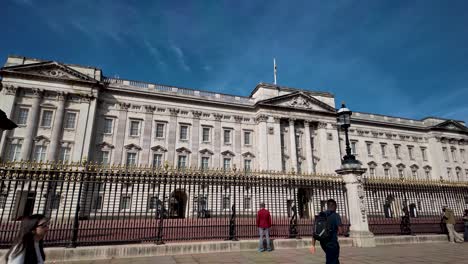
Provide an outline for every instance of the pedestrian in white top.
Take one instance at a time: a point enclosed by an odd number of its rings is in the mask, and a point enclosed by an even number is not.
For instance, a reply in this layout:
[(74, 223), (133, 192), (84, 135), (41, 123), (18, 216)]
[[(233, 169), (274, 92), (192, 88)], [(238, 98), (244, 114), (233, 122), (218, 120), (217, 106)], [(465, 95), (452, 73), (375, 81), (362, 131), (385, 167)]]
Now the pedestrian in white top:
[(45, 256), (43, 246), (43, 240), (49, 229), (49, 219), (40, 214), (35, 214), (24, 218), (21, 224), (21, 228), (18, 235), (13, 244), (5, 256), (5, 260), (7, 264), (43, 264), (45, 261)]

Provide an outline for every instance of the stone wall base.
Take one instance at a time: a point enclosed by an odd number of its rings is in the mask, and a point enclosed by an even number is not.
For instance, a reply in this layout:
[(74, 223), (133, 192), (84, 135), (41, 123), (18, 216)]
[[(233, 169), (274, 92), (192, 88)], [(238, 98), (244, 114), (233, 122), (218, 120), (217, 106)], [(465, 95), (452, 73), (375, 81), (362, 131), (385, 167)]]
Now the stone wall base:
[(370, 232), (365, 232), (351, 231), (349, 236), (352, 241), (352, 246), (355, 247), (375, 247), (376, 245), (374, 234)]
[[(221, 241), (199, 242), (170, 243), (162, 245), (148, 244), (139, 244), (108, 246), (100, 246), (69, 248), (46, 248), (47, 262), (65, 263), (69, 261), (126, 258), (177, 255), (207, 253), (228, 252), (252, 251), (257, 250), (258, 244), (258, 240), (244, 240), (240, 241)], [(420, 236), (378, 236), (374, 237), (376, 246), (399, 244), (426, 243), (447, 242), (447, 235), (422, 235)], [(283, 249), (306, 248), (311, 246), (311, 238), (304, 238), (302, 239), (277, 239), (273, 240), (273, 249)], [(365, 237), (361, 237), (361, 242), (354, 242), (356, 238), (340, 238), (340, 243), (341, 247), (359, 246), (356, 243), (366, 244)], [(7, 250), (0, 250), (0, 255), (5, 254)]]

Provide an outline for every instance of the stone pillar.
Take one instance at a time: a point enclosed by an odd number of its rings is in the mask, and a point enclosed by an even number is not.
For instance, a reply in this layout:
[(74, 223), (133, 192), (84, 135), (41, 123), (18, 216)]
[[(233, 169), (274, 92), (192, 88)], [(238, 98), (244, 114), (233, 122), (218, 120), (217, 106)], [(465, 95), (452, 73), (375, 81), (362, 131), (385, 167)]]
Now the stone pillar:
[(221, 123), (222, 115), (220, 114), (213, 114), (214, 118), (215, 118), (214, 133), (214, 140), (213, 138), (214, 145), (213, 166), (215, 168), (220, 168), (221, 148), (222, 141), (221, 140)]
[(365, 173), (366, 169), (361, 168), (360, 164), (352, 164), (350, 165), (342, 165), (340, 169), (336, 170), (337, 173), (342, 176), (345, 185), (348, 202), (348, 206), (350, 226), (350, 233), (349, 233), (353, 246), (358, 247), (375, 247), (375, 239), (373, 234), (369, 230), (366, 205), (365, 200), (365, 191), (362, 182), (362, 175)]
[(272, 134), (271, 134), (269, 130), (268, 154), (269, 162), (269, 166), (268, 170), (281, 171), (282, 169), (282, 160), (281, 137), (281, 127), (280, 123), (281, 117), (276, 116), (273, 118), (274, 122)]
[(145, 111), (146, 109), (144, 120), (143, 136), (142, 141), (142, 154), (140, 162), (140, 164), (144, 166), (150, 164), (149, 161), (150, 154), (151, 150), (150, 151), (152, 135), (153, 117), (153, 113), (156, 108), (153, 106), (149, 105), (145, 105)]
[[(17, 88), (14, 86), (5, 85), (4, 87), (3, 85), (2, 93), (0, 97), (0, 104), (3, 108), (1, 110), (5, 112), (7, 118), (14, 120), (13, 116), (14, 114), (14, 108), (16, 96)], [(5, 159), (7, 155), (5, 151), (7, 136), (9, 132), (0, 130), (0, 157), (3, 152), (3, 158)]]
[(296, 144), (295, 125), (295, 119), (290, 118), (289, 121), (289, 126), (290, 142), (290, 146), (291, 150), (290, 151), (291, 165), (291, 169), (297, 172), (297, 149)]
[(304, 120), (304, 126), (306, 141), (305, 139), (306, 144), (306, 148), (305, 149), (306, 153), (307, 173), (313, 173), (313, 159), (312, 154), (313, 156), (312, 149), (310, 127), (310, 123), (308, 120)]
[(62, 92), (57, 92), (57, 99), (58, 103), (56, 112), (55, 116), (55, 120), (53, 125), (49, 148), (48, 153), (47, 160), (51, 161), (55, 161), (57, 157), (57, 153), (60, 146), (59, 142), (62, 135), (65, 109), (66, 98), (66, 94)]
[(23, 143), (22, 155), (22, 160), (30, 160), (33, 144), (33, 140), (36, 134), (39, 120), (40, 107), (40, 103), (42, 98), (42, 91), (37, 89), (33, 89), (33, 99), (32, 106), (29, 113), (30, 115), (28, 124), (30, 127), (26, 131)]
[(131, 104), (125, 103), (120, 103), (118, 104), (119, 108), (118, 125), (117, 124), (116, 141), (114, 155), (114, 163), (121, 164), (122, 164), (122, 159), (124, 151), (124, 144), (126, 136), (126, 133), (127, 129), (126, 129), (128, 110)]
[(167, 156), (167, 160), (170, 166), (176, 167), (175, 160), (176, 143), (177, 137), (177, 117), (180, 110), (175, 108), (171, 108), (169, 109), (170, 113), (170, 117), (169, 121), (167, 134), (168, 138)]
[(239, 170), (243, 170), (244, 169), (243, 165), (242, 154), (242, 126), (243, 116), (234, 116), (235, 122), (236, 122), (234, 130), (234, 153), (236, 154), (234, 164), (237, 164), (236, 165)]
[(200, 135), (200, 118), (202, 114), (202, 112), (198, 111), (192, 111), (193, 119), (192, 140), (192, 150), (190, 162), (191, 162), (191, 166), (195, 168), (198, 168), (200, 163), (199, 159), (199, 155)]
[(96, 120), (97, 98), (99, 97), (96, 95), (88, 94), (86, 95), (82, 95), (80, 99), (82, 104), (87, 104), (88, 106), (85, 112), (86, 116), (86, 120), (85, 133), (83, 139), (83, 151), (81, 160), (89, 160), (90, 154), (90, 149), (94, 150), (96, 148), (90, 147), (95, 137), (94, 121)]
[(264, 115), (259, 115), (256, 119), (258, 126), (257, 134), (258, 136), (258, 149), (258, 164), (257, 168), (260, 170), (268, 170), (269, 166), (268, 153), (268, 147), (267, 136), (268, 138), (267, 129), (267, 124), (268, 116)]

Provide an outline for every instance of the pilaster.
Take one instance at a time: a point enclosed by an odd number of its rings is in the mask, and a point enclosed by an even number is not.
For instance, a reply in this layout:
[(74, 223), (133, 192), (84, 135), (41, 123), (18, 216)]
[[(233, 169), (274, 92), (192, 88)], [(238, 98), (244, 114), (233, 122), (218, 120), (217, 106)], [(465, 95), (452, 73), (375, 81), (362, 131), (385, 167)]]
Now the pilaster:
[(149, 160), (152, 135), (153, 118), (153, 114), (156, 107), (154, 106), (148, 105), (144, 105), (145, 109), (144, 126), (143, 130), (142, 147), (142, 152), (140, 162), (141, 165), (147, 165), (152, 163)]
[(269, 166), (267, 136), (268, 138), (267, 131), (267, 124), (268, 116), (266, 115), (259, 115), (256, 119), (256, 121), (258, 125), (257, 135), (258, 141), (257, 139), (258, 145), (258, 161), (257, 159), (258, 164), (257, 168), (261, 170), (268, 170)]
[(200, 135), (200, 118), (202, 114), (202, 112), (198, 111), (192, 111), (193, 119), (192, 140), (192, 151), (190, 161), (191, 166), (195, 168), (198, 168), (200, 163), (199, 159), (199, 155)]
[(26, 132), (23, 144), (22, 153), (21, 151), (22, 160), (30, 160), (33, 143), (33, 139), (36, 135), (38, 126), (40, 110), (40, 105), (43, 94), (41, 90), (37, 89), (33, 89), (32, 98), (33, 96), (32, 106), (30, 111), (30, 115), (28, 125), (29, 126)]
[(57, 155), (59, 144), (60, 139), (62, 135), (63, 129), (63, 124), (65, 108), (66, 98), (66, 93), (62, 92), (58, 92), (57, 95), (57, 103), (58, 101), (55, 117), (54, 125), (53, 125), (51, 138), (48, 153), (47, 160), (51, 161), (55, 161), (57, 157)]
[(118, 110), (119, 112), (118, 117), (118, 121), (116, 133), (116, 137), (114, 153), (114, 163), (118, 164), (122, 164), (122, 160), (124, 149), (124, 144), (126, 136), (127, 131), (126, 127), (127, 121), (128, 109), (130, 108), (130, 104), (122, 102), (118, 104)]
[(291, 118), (289, 120), (289, 124), (290, 144), (290, 153), (291, 165), (291, 169), (297, 172), (297, 148), (296, 144), (295, 125), (295, 119)]

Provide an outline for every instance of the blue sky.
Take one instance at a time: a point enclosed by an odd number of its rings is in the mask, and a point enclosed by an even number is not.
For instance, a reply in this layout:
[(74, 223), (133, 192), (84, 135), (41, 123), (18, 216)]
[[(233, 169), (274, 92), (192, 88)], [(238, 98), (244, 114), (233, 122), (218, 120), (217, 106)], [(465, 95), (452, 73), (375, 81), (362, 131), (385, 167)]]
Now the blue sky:
[(278, 65), (278, 84), (291, 87), (332, 92), (338, 102), (345, 100), (352, 110), (420, 119), (428, 115), (468, 121), (468, 3), (463, 0), (424, 0), (416, 1), (338, 0), (322, 1), (240, 0), (210, 1), (76, 0), (58, 1), (36, 0), (2, 0), (0, 15), (2, 34), (0, 42), (0, 57), (4, 61), (9, 54), (53, 60), (102, 68), (106, 76), (117, 75), (121, 78), (215, 91), (239, 95), (248, 95), (258, 82), (273, 82), (272, 58), (276, 57)]

